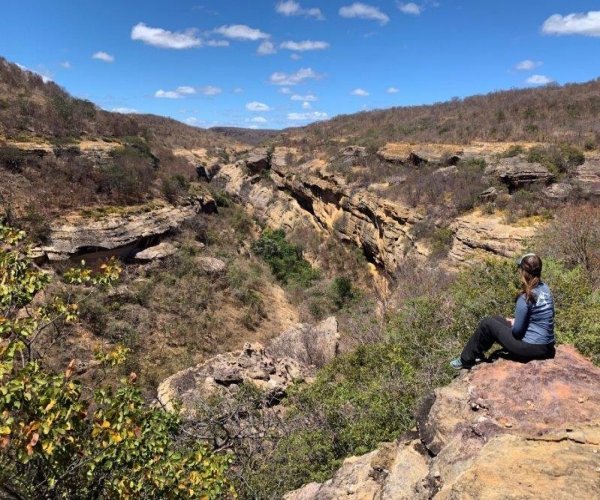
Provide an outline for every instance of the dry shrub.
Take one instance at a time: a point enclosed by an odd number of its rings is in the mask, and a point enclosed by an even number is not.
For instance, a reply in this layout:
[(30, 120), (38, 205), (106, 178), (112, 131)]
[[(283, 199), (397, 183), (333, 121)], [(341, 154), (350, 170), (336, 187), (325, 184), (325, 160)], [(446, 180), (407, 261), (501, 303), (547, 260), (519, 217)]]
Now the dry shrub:
[(557, 212), (553, 221), (539, 234), (538, 243), (539, 251), (542, 255), (550, 257), (565, 263), (570, 268), (580, 266), (587, 271), (594, 283), (600, 284), (600, 207), (590, 204), (566, 207)]

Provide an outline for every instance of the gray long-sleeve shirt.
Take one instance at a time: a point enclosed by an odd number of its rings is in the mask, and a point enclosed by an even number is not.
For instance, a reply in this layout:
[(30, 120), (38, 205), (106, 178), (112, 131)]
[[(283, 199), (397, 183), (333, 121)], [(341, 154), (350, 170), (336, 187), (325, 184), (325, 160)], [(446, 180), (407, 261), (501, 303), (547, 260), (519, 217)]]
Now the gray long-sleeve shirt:
[(542, 282), (532, 290), (536, 299), (534, 303), (527, 303), (525, 295), (521, 294), (518, 298), (515, 307), (515, 317), (512, 331), (515, 338), (521, 339), (525, 342), (532, 344), (549, 344), (555, 342), (554, 329), (554, 300), (549, 287)]

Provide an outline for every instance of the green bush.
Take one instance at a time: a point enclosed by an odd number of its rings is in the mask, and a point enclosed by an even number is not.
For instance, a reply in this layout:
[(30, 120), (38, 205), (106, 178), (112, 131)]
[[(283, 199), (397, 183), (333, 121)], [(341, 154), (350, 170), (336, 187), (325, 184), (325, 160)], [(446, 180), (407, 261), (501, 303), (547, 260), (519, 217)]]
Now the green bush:
[(312, 385), (298, 387), (292, 391), (288, 404), (290, 430), (277, 445), (273, 453), (249, 480), (255, 490), (267, 492), (271, 495), (277, 495), (311, 481), (322, 481), (328, 478), (346, 456), (363, 454), (376, 447), (379, 442), (393, 439), (413, 425), (412, 410), (415, 400), (414, 370), (404, 360), (402, 347), (397, 344), (386, 343), (360, 347), (354, 352), (336, 359), (321, 371)]
[(252, 248), (253, 252), (260, 257), (270, 266), (271, 270), (277, 279), (285, 284), (293, 284), (303, 286), (309, 286), (318, 276), (318, 272), (312, 268), (310, 264), (304, 259), (302, 249), (298, 246), (292, 244), (285, 239), (285, 234), (283, 230), (279, 230), (265, 229), (260, 238), (253, 243)]
[(550, 171), (555, 174), (559, 174), (568, 173), (578, 166), (584, 163), (585, 159), (584, 153), (576, 147), (565, 144), (558, 146), (554, 145), (548, 146), (535, 146), (529, 149), (526, 157), (528, 162), (539, 163), (545, 166)]
[(179, 198), (187, 193), (190, 185), (189, 181), (181, 174), (176, 174), (162, 180), (162, 192), (164, 197), (171, 203), (176, 203)]
[(445, 257), (448, 253), (452, 245), (454, 237), (454, 233), (449, 227), (445, 227), (435, 229), (431, 238), (432, 242), (432, 257), (437, 258)]
[(338, 309), (340, 309), (352, 302), (357, 297), (358, 293), (354, 287), (350, 278), (345, 276), (341, 276), (335, 278), (331, 284), (330, 288), (333, 302)]

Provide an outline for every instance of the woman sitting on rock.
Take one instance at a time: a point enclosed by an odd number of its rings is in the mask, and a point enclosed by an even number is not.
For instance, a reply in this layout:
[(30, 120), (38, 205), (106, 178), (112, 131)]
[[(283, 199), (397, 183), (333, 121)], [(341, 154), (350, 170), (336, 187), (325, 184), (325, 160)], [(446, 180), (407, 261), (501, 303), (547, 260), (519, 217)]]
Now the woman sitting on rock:
[(469, 340), (460, 357), (452, 360), (450, 364), (454, 369), (470, 368), (477, 363), (485, 360), (485, 352), (490, 349), (495, 342), (499, 343), (513, 358), (523, 361), (552, 358), (555, 353), (554, 318), (554, 303), (552, 294), (548, 286), (541, 281), (542, 263), (540, 257), (535, 254), (525, 254), (517, 261), (522, 287), (516, 302), (514, 318), (504, 318), (500, 316), (488, 316), (480, 322), (475, 332)]

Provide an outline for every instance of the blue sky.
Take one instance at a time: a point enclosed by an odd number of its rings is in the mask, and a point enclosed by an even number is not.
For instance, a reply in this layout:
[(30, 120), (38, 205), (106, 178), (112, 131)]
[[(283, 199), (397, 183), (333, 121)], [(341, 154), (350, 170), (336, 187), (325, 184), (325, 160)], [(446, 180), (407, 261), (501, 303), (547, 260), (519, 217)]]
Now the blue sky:
[(202, 127), (221, 125), (273, 128), (301, 125), (320, 119), (367, 109), (429, 103), (509, 88), (534, 86), (553, 81), (561, 83), (586, 81), (600, 76), (600, 1), (515, 0), (494, 1), (472, 0), (423, 0), (416, 2), (369, 0), (363, 2), (312, 0), (201, 1), (197, 0), (3, 0), (0, 21), (0, 55), (53, 80), (76, 96), (89, 99), (108, 110), (128, 110), (165, 115)]

